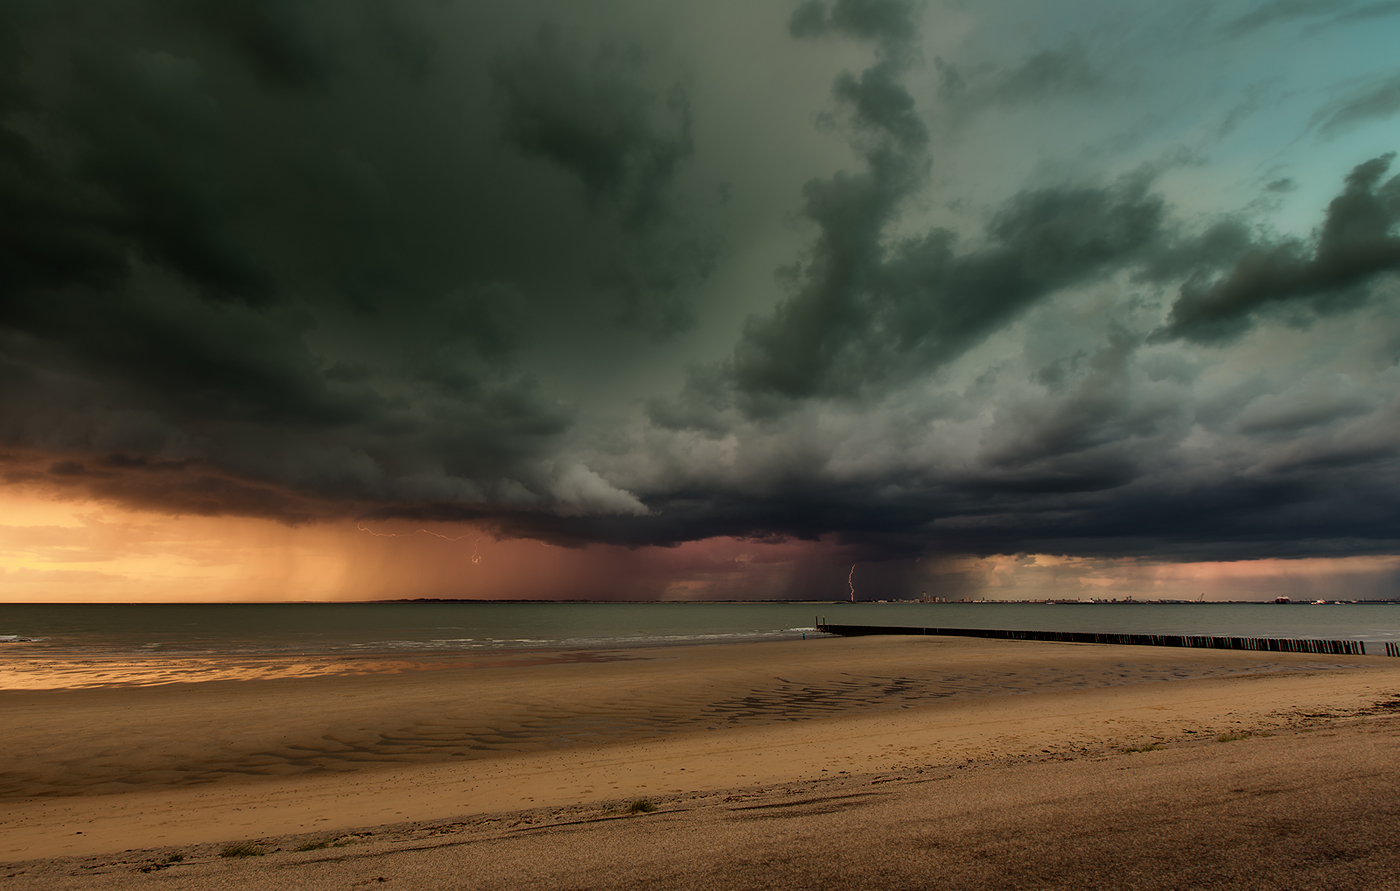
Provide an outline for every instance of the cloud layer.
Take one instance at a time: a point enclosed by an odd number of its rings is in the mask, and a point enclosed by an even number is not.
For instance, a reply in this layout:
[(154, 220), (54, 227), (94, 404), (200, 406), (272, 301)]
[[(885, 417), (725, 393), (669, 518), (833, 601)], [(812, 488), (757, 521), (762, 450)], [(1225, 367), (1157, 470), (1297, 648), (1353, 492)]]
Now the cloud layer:
[(1387, 554), (1399, 547), (1400, 178), (1393, 167), (1397, 72), (1373, 24), (1394, 14), (1390, 4), (1232, 3), (1198, 14), (1094, 3), (1024, 29), (1018, 4), (956, 8), (894, 0), (813, 0), (780, 8), (608, 2), (586, 12), (567, 4), (266, 0), (239, 5), (124, 0), (9, 4), (0, 12), (0, 465), (8, 486), (177, 514), (274, 518), (289, 523), (390, 517), (471, 522), (496, 534), (564, 544), (671, 545), (714, 538), (829, 541), (867, 560), (1031, 552), (1170, 561)]

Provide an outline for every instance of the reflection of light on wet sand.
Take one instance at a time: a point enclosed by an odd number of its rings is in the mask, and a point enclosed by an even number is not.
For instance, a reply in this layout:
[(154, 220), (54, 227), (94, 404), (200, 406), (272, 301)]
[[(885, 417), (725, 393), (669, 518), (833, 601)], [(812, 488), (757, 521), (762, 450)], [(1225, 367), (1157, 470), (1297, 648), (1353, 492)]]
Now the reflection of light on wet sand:
[[(1074, 705), (1083, 697), (1116, 687), (1121, 735), (1140, 721), (1131, 714), (1154, 689), (1221, 690), (1224, 682), (1244, 699), (1292, 674), (1301, 683), (1358, 665), (1290, 654), (1219, 651), (1146, 652), (1141, 649), (1023, 642), (910, 637), (615, 651), (533, 651), (405, 657), (396, 653), (333, 657), (170, 657), (0, 661), (0, 669), (20, 676), (30, 689), (7, 689), (6, 745), (0, 748), (0, 801), (184, 787), (424, 764), (444, 764), (719, 732), (880, 716), (883, 723), (914, 712), (955, 731), (966, 717), (997, 707), (1004, 716), (981, 746), (1006, 751), (1022, 719), (1056, 708), (1065, 715), (1060, 744), (1078, 739), (1095, 706)], [(969, 744), (933, 737), (926, 744), (962, 754)], [(1185, 721), (1191, 732), (1220, 732)], [(1365, 664), (1384, 669), (1384, 659)]]
[(601, 651), (575, 651), (488, 655), (469, 658), (452, 657), (407, 659), (398, 657), (224, 657), (216, 658), (123, 657), (79, 659), (12, 659), (0, 661), (0, 690), (48, 690), (111, 687), (140, 687), (192, 683), (429, 672), (457, 668), (504, 668), (569, 663), (622, 661), (640, 657)]

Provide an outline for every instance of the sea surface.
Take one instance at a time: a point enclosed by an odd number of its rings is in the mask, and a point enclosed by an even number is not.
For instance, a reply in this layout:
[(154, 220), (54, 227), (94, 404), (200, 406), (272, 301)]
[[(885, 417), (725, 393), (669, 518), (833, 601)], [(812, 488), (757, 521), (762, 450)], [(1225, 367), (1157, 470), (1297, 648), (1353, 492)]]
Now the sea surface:
[(1038, 604), (1016, 603), (460, 603), (422, 602), (414, 603), (146, 604), (0, 604), (0, 656), (68, 657), (167, 656), (175, 657), (452, 654), (528, 650), (588, 649), (793, 639), (812, 634), (819, 619), (833, 623), (934, 627), (1362, 640), (1372, 652), (1384, 652), (1381, 643), (1400, 640), (1400, 604)]

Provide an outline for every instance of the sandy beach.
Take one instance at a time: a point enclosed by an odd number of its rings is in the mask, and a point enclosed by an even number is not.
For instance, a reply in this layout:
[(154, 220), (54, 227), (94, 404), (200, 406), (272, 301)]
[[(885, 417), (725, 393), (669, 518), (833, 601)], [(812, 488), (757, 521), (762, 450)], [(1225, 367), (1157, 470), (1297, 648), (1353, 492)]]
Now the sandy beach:
[[(649, 882), (664, 887), (1289, 887), (1396, 887), (1400, 860), (1389, 841), (1400, 826), (1400, 660), (939, 638), (862, 638), (501, 656), (497, 659), (371, 660), (291, 676), (87, 689), (7, 689), (0, 696), (7, 719), (0, 769), (0, 876), (13, 888), (337, 888), (389, 883), (411, 888), (620, 887)], [(262, 856), (220, 857), (235, 842), (256, 846)], [(656, 811), (630, 815), (628, 803), (645, 797)], [(3, 665), (17, 686), (30, 673)]]

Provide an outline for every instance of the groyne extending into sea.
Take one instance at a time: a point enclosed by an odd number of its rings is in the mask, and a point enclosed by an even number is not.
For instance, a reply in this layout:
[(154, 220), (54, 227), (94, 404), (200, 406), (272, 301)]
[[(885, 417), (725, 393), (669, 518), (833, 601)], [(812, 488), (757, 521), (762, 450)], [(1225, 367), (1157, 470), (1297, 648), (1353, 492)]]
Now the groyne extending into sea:
[[(1357, 640), (1335, 640), (1142, 634), (949, 628), (831, 624), (817, 616), (816, 629), (821, 632), (843, 636), (886, 635), (920, 635), (955, 636), (1018, 640), (1171, 647), (1179, 647), (1341, 655), (1366, 655), (1365, 642)], [(1400, 647), (1387, 644), (1387, 655), (1400, 655)]]

